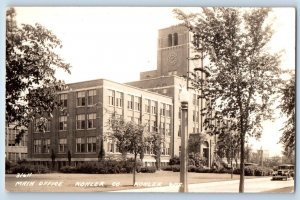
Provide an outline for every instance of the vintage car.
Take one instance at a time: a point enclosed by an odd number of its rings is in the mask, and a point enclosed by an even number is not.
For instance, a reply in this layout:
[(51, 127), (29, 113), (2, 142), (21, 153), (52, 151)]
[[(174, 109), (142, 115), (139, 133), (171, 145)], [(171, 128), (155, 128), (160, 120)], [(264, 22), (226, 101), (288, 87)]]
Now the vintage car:
[(272, 176), (272, 180), (286, 180), (291, 177), (294, 177), (294, 165), (290, 164), (281, 164), (283, 165), (279, 165), (277, 170), (274, 171)]

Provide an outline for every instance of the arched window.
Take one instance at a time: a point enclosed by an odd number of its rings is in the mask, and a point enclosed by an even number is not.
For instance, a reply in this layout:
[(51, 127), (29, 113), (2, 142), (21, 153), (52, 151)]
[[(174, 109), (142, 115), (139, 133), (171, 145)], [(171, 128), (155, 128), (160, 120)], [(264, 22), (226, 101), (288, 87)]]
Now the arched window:
[(178, 45), (178, 33), (174, 33), (173, 36), (174, 46)]
[(171, 47), (172, 45), (172, 34), (169, 34), (168, 37), (168, 47)]

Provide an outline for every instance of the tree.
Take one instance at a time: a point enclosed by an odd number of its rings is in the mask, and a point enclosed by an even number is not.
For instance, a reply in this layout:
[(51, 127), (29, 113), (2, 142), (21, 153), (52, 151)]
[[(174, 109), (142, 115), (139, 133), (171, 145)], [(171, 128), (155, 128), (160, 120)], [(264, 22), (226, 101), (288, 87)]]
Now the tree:
[(71, 165), (72, 155), (70, 150), (69, 149), (67, 155), (68, 159), (68, 163), (70, 167)]
[(98, 156), (98, 160), (101, 161), (105, 158), (105, 149), (104, 148), (103, 139), (101, 139), (101, 144)]
[(35, 26), (24, 24), (18, 27), (15, 19), (16, 13), (14, 8), (9, 8), (6, 13), (6, 122), (9, 124), (13, 123), (20, 127), (21, 125), (28, 127), (29, 123), (36, 117), (44, 117), (41, 119), (47, 119), (55, 108), (59, 108), (59, 103), (55, 97), (55, 93), (65, 88), (64, 82), (55, 78), (55, 73), (57, 69), (61, 69), (69, 73), (70, 73), (70, 65), (65, 63), (55, 52), (55, 50), (62, 47), (61, 42), (53, 33), (37, 23)]
[(122, 155), (126, 155), (128, 153), (132, 153), (134, 157), (133, 180), (133, 185), (135, 185), (136, 179), (137, 156), (143, 154), (145, 149), (150, 146), (150, 142), (148, 138), (148, 134), (145, 132), (145, 128), (142, 124), (137, 124), (131, 121), (130, 122), (126, 122), (123, 118), (117, 117), (114, 114), (110, 120), (111, 130), (111, 132), (107, 133), (106, 138), (108, 140), (112, 140), (110, 141), (116, 142), (116, 146), (118, 147), (119, 151)]
[(282, 130), (283, 130), (283, 133), (281, 139), (280, 137), (280, 142), (284, 145), (286, 153), (290, 155), (289, 151), (294, 151), (295, 149), (295, 129), (296, 123), (295, 125), (296, 120), (295, 111), (295, 71), (291, 71), (287, 72), (291, 75), (290, 79), (286, 81), (282, 80), (283, 87), (279, 89), (280, 95), (281, 103), (279, 107), (280, 108), (282, 113), (286, 115), (287, 119)]
[(205, 140), (206, 142), (206, 138), (207, 139), (205, 134), (201, 133), (198, 134), (190, 135), (188, 142), (188, 152), (191, 153), (196, 154), (194, 153), (199, 153), (200, 151), (200, 145), (204, 143)]
[(239, 192), (244, 192), (244, 179), (245, 139), (246, 135), (259, 137), (261, 133), (261, 121), (265, 119), (271, 118), (271, 110), (269, 107), (272, 101), (271, 97), (276, 91), (275, 89), (278, 81), (280, 57), (280, 53), (272, 54), (268, 51), (267, 45), (273, 33), (271, 25), (266, 22), (270, 8), (249, 8), (245, 9), (237, 8), (220, 8), (202, 8), (201, 13), (187, 15), (178, 9), (174, 11), (177, 15), (178, 19), (183, 20), (185, 24), (194, 35), (193, 43), (195, 47), (196, 54), (195, 59), (201, 59), (205, 58), (209, 63), (201, 69), (205, 78), (199, 80), (195, 83), (195, 87), (199, 89), (203, 88), (203, 97), (211, 101), (211, 105), (208, 109), (214, 110), (222, 113), (222, 115), (237, 119), (237, 132), (240, 138), (240, 168), (241, 170), (239, 188)]
[(165, 137), (161, 133), (155, 132), (151, 132), (146, 139), (147, 144), (151, 145), (148, 147), (153, 150), (154, 157), (156, 161), (156, 166), (157, 170), (160, 170), (161, 165), (161, 159), (162, 145), (163, 145), (165, 141)]

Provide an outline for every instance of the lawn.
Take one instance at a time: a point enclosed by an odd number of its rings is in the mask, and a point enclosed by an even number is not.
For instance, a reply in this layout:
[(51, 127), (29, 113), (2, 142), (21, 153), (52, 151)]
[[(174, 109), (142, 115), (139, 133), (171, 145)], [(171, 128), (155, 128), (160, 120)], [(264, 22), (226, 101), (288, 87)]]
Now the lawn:
[[(132, 186), (132, 181), (133, 177), (132, 174), (65, 174), (61, 173), (39, 174), (34, 174), (28, 178), (16, 178), (16, 175), (6, 175), (6, 190), (13, 192), (84, 192), (99, 192), (108, 191), (121, 190), (154, 186), (162, 186), (175, 185), (179, 183), (179, 172), (161, 171), (154, 173), (138, 173), (136, 177), (137, 186)], [(231, 174), (196, 173), (188, 173), (188, 184), (222, 181), (231, 180)], [(234, 175), (232, 179), (239, 179), (239, 175)], [(258, 178), (256, 177), (245, 177), (248, 178)], [(86, 184), (86, 186), (82, 185)]]

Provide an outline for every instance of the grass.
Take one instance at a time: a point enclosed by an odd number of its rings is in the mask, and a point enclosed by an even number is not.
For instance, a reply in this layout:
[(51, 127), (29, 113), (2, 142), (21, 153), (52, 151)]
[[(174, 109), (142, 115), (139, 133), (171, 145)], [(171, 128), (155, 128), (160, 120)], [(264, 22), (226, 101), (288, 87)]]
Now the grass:
[[(34, 174), (29, 178), (16, 178), (16, 175), (6, 175), (6, 190), (14, 192), (82, 192), (100, 192), (109, 191), (130, 189), (135, 188), (142, 188), (140, 187), (132, 187), (133, 179), (133, 174), (74, 174), (52, 173), (49, 174)], [(159, 171), (155, 173), (138, 173), (136, 176), (136, 182), (147, 184), (159, 184), (162, 186), (167, 186), (170, 184), (174, 184), (179, 183), (179, 172)], [(231, 180), (231, 174), (197, 173), (188, 173), (188, 184), (203, 183), (219, 181), (226, 181)], [(77, 182), (98, 182), (104, 182), (104, 187), (76, 187), (75, 184)], [(63, 181), (62, 187), (46, 186), (37, 186), (42, 181)], [(15, 186), (17, 181), (35, 181), (34, 186)], [(239, 179), (239, 175), (234, 175), (233, 178), (234, 180)], [(258, 178), (256, 177), (245, 177), (248, 178)], [(114, 186), (119, 184), (119, 186)]]

